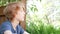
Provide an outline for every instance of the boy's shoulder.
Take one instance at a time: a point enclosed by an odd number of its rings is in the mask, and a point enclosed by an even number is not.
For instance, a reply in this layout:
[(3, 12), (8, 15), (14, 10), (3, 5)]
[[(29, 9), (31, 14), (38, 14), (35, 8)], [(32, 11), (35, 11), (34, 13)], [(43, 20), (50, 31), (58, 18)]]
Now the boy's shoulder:
[(6, 21), (2, 22), (1, 26), (10, 25), (10, 22), (9, 21)]
[(8, 22), (10, 21), (7, 21), (3, 22), (0, 26), (0, 32), (4, 32), (6, 30), (11, 30), (11, 26), (9, 25), (12, 25)]

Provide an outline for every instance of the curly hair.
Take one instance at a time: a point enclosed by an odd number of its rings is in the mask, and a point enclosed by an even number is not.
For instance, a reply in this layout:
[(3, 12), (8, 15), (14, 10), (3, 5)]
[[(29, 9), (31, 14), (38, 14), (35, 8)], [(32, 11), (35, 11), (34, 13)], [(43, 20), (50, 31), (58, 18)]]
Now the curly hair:
[(14, 3), (9, 3), (6, 7), (3, 12), (5, 16), (9, 19), (13, 19), (15, 16), (16, 13), (17, 15), (17, 11), (21, 9), (21, 6), (24, 10), (24, 6), (22, 2), (12, 2)]

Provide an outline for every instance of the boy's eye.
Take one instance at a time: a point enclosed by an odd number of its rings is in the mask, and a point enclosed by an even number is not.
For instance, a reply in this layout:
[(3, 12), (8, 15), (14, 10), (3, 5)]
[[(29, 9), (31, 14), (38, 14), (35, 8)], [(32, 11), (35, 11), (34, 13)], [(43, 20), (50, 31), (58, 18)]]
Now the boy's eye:
[(23, 10), (25, 10), (24, 7)]

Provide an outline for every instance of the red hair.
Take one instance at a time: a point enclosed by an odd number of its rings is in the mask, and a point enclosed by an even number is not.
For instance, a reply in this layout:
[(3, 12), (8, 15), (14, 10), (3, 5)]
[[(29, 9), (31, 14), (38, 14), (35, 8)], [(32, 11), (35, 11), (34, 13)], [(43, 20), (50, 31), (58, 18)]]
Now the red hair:
[(17, 2), (12, 2), (14, 3), (9, 3), (6, 7), (3, 12), (5, 16), (9, 19), (13, 19), (14, 18), (16, 13), (17, 13), (17, 11), (21, 9), (21, 6), (24, 10), (24, 7), (22, 7), (23, 3)]

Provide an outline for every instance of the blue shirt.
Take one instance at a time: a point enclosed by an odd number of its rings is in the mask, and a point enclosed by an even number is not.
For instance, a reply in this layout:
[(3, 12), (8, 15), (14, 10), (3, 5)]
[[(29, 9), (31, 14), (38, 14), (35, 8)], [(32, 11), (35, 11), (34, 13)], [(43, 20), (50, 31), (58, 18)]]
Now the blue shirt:
[(14, 30), (11, 23), (9, 22), (11, 21), (6, 20), (8, 21), (3, 22), (0, 27), (0, 34), (5, 34), (3, 33), (7, 30), (9, 30), (14, 34), (23, 34), (24, 30), (23, 29), (20, 25), (17, 25), (16, 30)]

